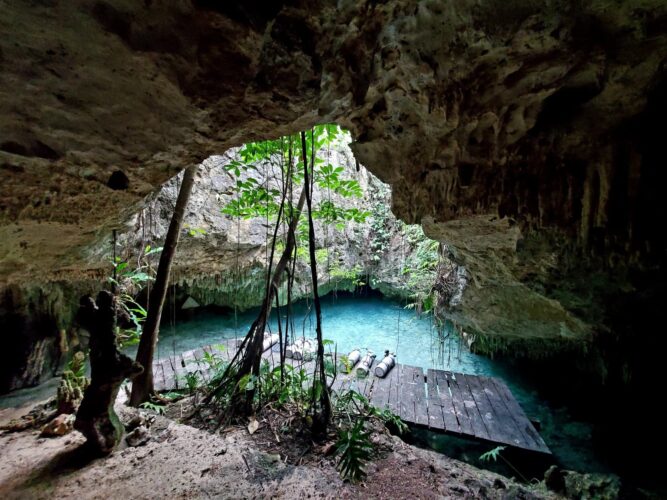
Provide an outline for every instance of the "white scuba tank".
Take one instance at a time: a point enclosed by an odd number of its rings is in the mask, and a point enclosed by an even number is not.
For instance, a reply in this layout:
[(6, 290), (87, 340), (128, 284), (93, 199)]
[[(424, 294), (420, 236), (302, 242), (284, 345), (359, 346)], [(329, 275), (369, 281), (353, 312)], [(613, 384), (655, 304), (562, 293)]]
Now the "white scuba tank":
[(369, 350), (359, 364), (356, 370), (357, 377), (362, 378), (367, 376), (374, 361), (376, 356), (373, 352)]
[(355, 348), (348, 354), (347, 359), (347, 364), (343, 363), (341, 364), (344, 371), (350, 373), (361, 357), (361, 352), (359, 348)]
[(302, 338), (299, 338), (291, 344), (287, 346), (285, 356), (288, 358), (294, 358), (294, 352), (300, 348), (304, 340), (303, 336)]
[(382, 378), (386, 376), (396, 364), (396, 358), (395, 354), (385, 351), (385, 355), (381, 362), (375, 367), (374, 372), (376, 376)]
[(314, 342), (310, 339), (304, 339), (301, 343), (299, 347), (293, 352), (294, 359), (307, 361), (311, 360), (315, 351), (315, 346)]

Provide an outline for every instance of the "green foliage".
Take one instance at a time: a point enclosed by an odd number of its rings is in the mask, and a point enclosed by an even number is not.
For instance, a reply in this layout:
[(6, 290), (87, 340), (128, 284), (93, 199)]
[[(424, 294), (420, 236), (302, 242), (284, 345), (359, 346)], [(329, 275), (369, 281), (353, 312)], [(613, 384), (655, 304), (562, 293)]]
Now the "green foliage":
[(192, 394), (199, 388), (201, 381), (200, 375), (198, 371), (191, 372), (189, 371), (182, 376), (186, 384), (189, 393)]
[(115, 286), (118, 292), (118, 304), (133, 324), (133, 328), (119, 328), (116, 333), (117, 340), (121, 348), (138, 343), (141, 335), (143, 324), (147, 316), (147, 311), (135, 301), (132, 295), (149, 282), (154, 280), (155, 270), (151, 264), (149, 257), (161, 252), (164, 248), (146, 245), (139, 260), (140, 264), (133, 269), (127, 260), (117, 257), (111, 260), (115, 277), (109, 277), (108, 281)]
[[(254, 176), (268, 166), (279, 168), (283, 175), (289, 175), (294, 185), (299, 185), (303, 179), (303, 160), (299, 134), (273, 140), (249, 143), (240, 148), (237, 159), (223, 166), (235, 179), (232, 197), (222, 208), (223, 214), (247, 219), (259, 217), (270, 219), (276, 217), (279, 211), (282, 194), (281, 190), (276, 188), (277, 181), (265, 181), (261, 183), (257, 177), (267, 177), (266, 173)], [(362, 189), (356, 180), (343, 178), (344, 168), (327, 163), (316, 157), (314, 165), (309, 165), (314, 184), (318, 189), (347, 198), (363, 196)], [(335, 224), (338, 229), (343, 229), (346, 221), (364, 222), (369, 213), (356, 208), (341, 208), (327, 199), (320, 202), (312, 211), (313, 218), (329, 224)], [(323, 148), (332, 144), (340, 137), (342, 131), (336, 124), (314, 126), (313, 134), (306, 134), (306, 150), (310, 153), (312, 145), (316, 154)], [(291, 205), (291, 200), (286, 200), (285, 214), (291, 217), (295, 211), (295, 207)], [(307, 227), (301, 223), (298, 232), (302, 241), (307, 234)], [(289, 165), (290, 156), (294, 164)]]
[(85, 354), (81, 351), (74, 353), (72, 358), (68, 363), (66, 368), (63, 372), (61, 378), (57, 391), (56, 402), (57, 400), (57, 408), (60, 413), (74, 413), (77, 409), (80, 402), (83, 398), (83, 392), (89, 384), (89, 381), (85, 375)]
[(261, 395), (258, 396), (264, 401), (275, 401), (279, 407), (290, 403), (295, 405), (298, 411), (304, 411), (309, 408), (312, 384), (308, 375), (304, 369), (297, 369), (290, 365), (284, 365), (284, 376), (281, 382), (280, 365), (272, 369), (267, 361), (263, 360), (260, 370), (260, 378)]
[(136, 302), (130, 294), (120, 293), (118, 303), (120, 308), (125, 312), (132, 322), (134, 328), (118, 328), (116, 338), (121, 348), (138, 343), (141, 336), (143, 325), (147, 317), (147, 313), (146, 309)]
[(315, 255), (316, 261), (318, 265), (322, 265), (326, 263), (328, 259), (329, 255), (329, 250), (326, 248), (320, 248), (315, 251)]
[(67, 364), (65, 371), (69, 371), (75, 377), (79, 379), (85, 378), (85, 359), (86, 357), (84, 352), (78, 351), (73, 355), (71, 359)]
[(502, 451), (507, 448), (504, 446), (497, 446), (489, 451), (484, 453), (479, 456), (480, 460), (484, 462), (489, 462), (491, 461), (496, 462)]
[(201, 228), (196, 228), (191, 226), (187, 224), (183, 224), (183, 228), (190, 237), (195, 237), (199, 235), (206, 235), (207, 231), (205, 229)]
[(436, 271), (440, 259), (439, 242), (426, 238), (420, 225), (402, 225), (402, 230), (406, 241), (411, 248), (407, 253), (402, 272), (404, 280), (404, 287), (412, 294), (413, 302), (406, 307), (415, 309), (419, 314), (432, 312), (436, 302), (432, 289), (436, 279)]
[(393, 228), (390, 226), (391, 214), (390, 208), (386, 202), (388, 194), (388, 188), (383, 185), (379, 185), (377, 190), (371, 194), (371, 199), (372, 205), (370, 229), (371, 241), (370, 240), (371, 261), (377, 264), (380, 263), (385, 252), (389, 245)]
[(145, 402), (140, 405), (140, 407), (154, 412), (158, 414), (159, 415), (163, 415), (165, 411), (165, 406), (163, 405), (157, 404), (150, 402)]
[(108, 280), (122, 289), (127, 287), (128, 283), (123, 283), (124, 281), (129, 283), (135, 285), (142, 285), (149, 281), (153, 281), (155, 273), (148, 259), (149, 256), (159, 253), (164, 249), (161, 247), (154, 248), (148, 245), (144, 249), (142, 257), (140, 258), (141, 264), (134, 268), (130, 266), (129, 262), (118, 256), (110, 260), (115, 272), (115, 278), (111, 277)]
[(175, 390), (164, 393), (161, 397), (168, 400), (173, 401), (180, 399), (184, 396), (183, 391)]
[(393, 427), (401, 434), (408, 430), (407, 425), (396, 415), (387, 409), (381, 409), (373, 407), (366, 397), (354, 390), (347, 390), (338, 394), (334, 401), (334, 412), (344, 422), (339, 433), (339, 438), (336, 444), (337, 450), (341, 457), (338, 464), (341, 475), (354, 481), (362, 479), (365, 474), (363, 468), (364, 464), (369, 460), (373, 449), (370, 439), (370, 432), (365, 430), (365, 423), (372, 419), (378, 420), (388, 427)]
[(357, 481), (361, 480), (365, 477), (366, 473), (364, 469), (365, 464), (370, 460), (373, 447), (371, 441), (371, 432), (365, 429), (364, 420), (358, 419), (352, 427), (340, 430), (338, 440), (336, 443), (336, 455), (339, 455), (338, 466), (339, 470), (342, 476), (352, 481)]
[(393, 428), (401, 435), (409, 431), (408, 425), (397, 415), (387, 408), (381, 409), (371, 406), (369, 413), (374, 416), (378, 418), (388, 427)]
[(358, 287), (365, 285), (363, 278), (363, 268), (358, 264), (351, 269), (344, 269), (337, 260), (335, 260), (329, 271), (329, 275), (332, 280), (347, 281)]

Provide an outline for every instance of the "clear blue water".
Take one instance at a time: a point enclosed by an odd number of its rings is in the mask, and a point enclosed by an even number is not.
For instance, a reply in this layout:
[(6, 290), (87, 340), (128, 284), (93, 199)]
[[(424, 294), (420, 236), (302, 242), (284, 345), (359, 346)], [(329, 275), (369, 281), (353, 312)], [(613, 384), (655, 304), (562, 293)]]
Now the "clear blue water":
[[(338, 352), (348, 352), (357, 347), (370, 349), (380, 356), (386, 350), (397, 352), (398, 362), (425, 368), (437, 368), (470, 374), (500, 377), (506, 382), (528, 416), (541, 423), (541, 434), (560, 465), (576, 470), (590, 472), (607, 472), (607, 468), (591, 448), (592, 427), (588, 423), (573, 421), (565, 407), (554, 407), (542, 399), (530, 381), (522, 379), (505, 364), (471, 352), (453, 335), (443, 343), (439, 339), (429, 317), (416, 317), (415, 313), (405, 309), (398, 302), (381, 297), (335, 296), (330, 294), (322, 299), (324, 338), (335, 341)], [(174, 325), (162, 325), (157, 356), (162, 357), (218, 342), (223, 339), (242, 338), (256, 317), (257, 309), (237, 314), (227, 314), (208, 312), (196, 313), (191, 319), (178, 322)], [(296, 333), (314, 337), (315, 317), (307, 302), (301, 301), (292, 307)], [(442, 449), (448, 446), (432, 433), (427, 439), (433, 448)], [(277, 333), (277, 316), (274, 310), (270, 328)]]
[[(386, 350), (397, 352), (398, 362), (425, 368), (437, 368), (472, 374), (500, 377), (506, 382), (528, 416), (541, 423), (540, 433), (554, 454), (555, 461), (567, 468), (584, 472), (609, 472), (604, 462), (595, 454), (591, 444), (592, 427), (588, 423), (572, 420), (567, 408), (554, 406), (542, 398), (529, 380), (524, 379), (504, 363), (470, 353), (454, 335), (443, 343), (438, 341), (437, 334), (428, 317), (417, 318), (413, 312), (405, 309), (398, 302), (384, 298), (343, 295), (336, 297), (331, 294), (322, 299), (324, 337), (336, 343), (338, 352), (348, 352), (356, 347), (372, 349), (379, 357)], [(250, 310), (240, 314), (203, 311), (195, 313), (190, 319), (162, 325), (156, 354), (158, 358), (216, 343), (223, 339), (242, 338), (256, 317), (257, 310)], [(35, 388), (20, 390), (0, 397), (0, 408), (13, 407), (46, 398), (54, 394), (58, 379), (52, 380)], [(314, 337), (314, 313), (303, 300), (293, 306), (293, 316), (296, 333)], [(452, 441), (432, 433), (420, 433), (432, 448), (452, 454)], [(458, 456), (465, 458), (466, 454), (478, 456), (480, 448), (469, 447), (458, 445), (463, 451)], [(277, 330), (275, 309), (270, 326), (273, 331)], [(137, 352), (135, 346), (125, 351), (132, 356)]]

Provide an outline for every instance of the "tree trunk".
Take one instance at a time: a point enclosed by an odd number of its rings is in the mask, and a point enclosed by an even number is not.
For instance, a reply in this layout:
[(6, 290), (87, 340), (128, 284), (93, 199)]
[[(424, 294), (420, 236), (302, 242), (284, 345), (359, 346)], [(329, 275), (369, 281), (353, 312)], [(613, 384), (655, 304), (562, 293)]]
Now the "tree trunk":
[[(272, 274), (258, 318), (252, 324), (241, 348), (246, 347), (240, 362), (236, 376), (235, 387), (245, 374), (259, 374), (261, 359), (264, 331), (270, 315), (273, 301), (280, 284), (281, 277), (285, 270), (296, 244), (296, 230), (299, 218), (305, 202), (306, 194), (302, 190), (294, 216), (288, 228), (288, 234), (285, 248)], [(236, 413), (247, 414), (252, 413), (252, 400), (254, 396), (254, 390), (250, 391), (245, 390), (239, 391), (235, 389), (230, 409), (232, 414)]]
[(123, 434), (123, 427), (114, 410), (114, 404), (121, 384), (127, 378), (132, 378), (142, 371), (142, 367), (127, 356), (118, 351), (115, 337), (117, 308), (115, 298), (111, 293), (104, 291), (99, 293), (96, 303), (91, 297), (82, 297), (78, 321), (90, 334), (90, 350), (91, 382), (84, 392), (84, 396), (77, 413), (74, 428), (78, 430), (86, 437), (88, 447), (96, 454), (105, 455), (111, 453), (120, 442)]
[[(317, 354), (313, 382), (313, 407), (314, 411), (312, 429), (314, 435), (320, 437), (325, 435), (331, 415), (331, 404), (328, 391), (324, 361), (324, 353), (321, 306), (319, 297), (316, 259), (315, 252), (315, 235), (312, 214), (311, 186), (308, 173), (306, 139), (305, 132), (301, 132), (301, 136), (304, 171), (304, 190), (306, 194), (306, 198), (309, 228), (309, 252), (314, 305), (315, 304), (316, 318)], [(311, 166), (314, 170), (315, 159), (314, 152), (311, 156)], [(316, 388), (317, 383), (321, 384), (319, 392)], [(315, 400), (318, 393), (320, 400)]]
[[(259, 373), (261, 359), (263, 338), (266, 324), (270, 315), (272, 304), (280, 284), (281, 277), (285, 270), (295, 248), (297, 225), (306, 200), (306, 193), (302, 190), (292, 219), (288, 226), (287, 240), (284, 251), (275, 267), (268, 283), (264, 299), (258, 316), (251, 326), (236, 354), (230, 363), (218, 386), (212, 390), (202, 403), (207, 405), (222, 388), (231, 386), (233, 392), (232, 401), (229, 407), (228, 419), (239, 414), (249, 414), (252, 410), (252, 401), (255, 391), (238, 390), (239, 381), (246, 375)], [(230, 376), (232, 366), (237, 367), (235, 375)], [(273, 244), (275, 246), (275, 234)], [(280, 223), (279, 219), (276, 224)]]
[(136, 361), (144, 367), (144, 371), (133, 381), (130, 402), (131, 406), (137, 406), (149, 400), (150, 396), (154, 391), (152, 365), (158, 337), (160, 321), (169, 281), (171, 267), (179, 239), (185, 210), (189, 200), (198, 166), (194, 165), (186, 169), (181, 185), (173, 214), (165, 240), (159, 263), (156, 279), (150, 295), (148, 312), (139, 344)]

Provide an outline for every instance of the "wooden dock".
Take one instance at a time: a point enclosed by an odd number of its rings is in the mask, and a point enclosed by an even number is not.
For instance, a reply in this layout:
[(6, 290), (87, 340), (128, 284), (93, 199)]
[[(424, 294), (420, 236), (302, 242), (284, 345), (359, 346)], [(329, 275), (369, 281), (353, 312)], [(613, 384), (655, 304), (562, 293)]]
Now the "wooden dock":
[[(353, 375), (339, 374), (331, 386), (334, 391), (352, 389), (361, 393), (376, 407), (389, 409), (406, 423), (438, 432), (483, 440), (550, 455), (549, 449), (503, 381), (497, 378), (456, 373), (433, 369), (424, 370), (419, 367), (397, 364), (384, 379), (372, 375), (364, 379), (357, 379)], [(211, 345), (158, 360), (154, 364), (154, 380), (156, 391), (186, 388), (185, 376), (186, 372), (197, 372), (206, 382), (210, 376), (207, 363), (203, 360), (205, 351), (214, 352), (224, 360), (230, 360), (236, 352), (237, 341), (232, 340), (223, 342), (226, 348), (222, 351)], [(288, 359), (287, 362), (310, 372), (314, 370), (314, 363)], [(279, 362), (279, 354), (269, 349), (263, 355), (273, 366)]]

